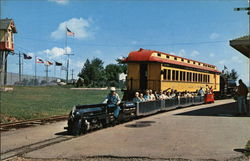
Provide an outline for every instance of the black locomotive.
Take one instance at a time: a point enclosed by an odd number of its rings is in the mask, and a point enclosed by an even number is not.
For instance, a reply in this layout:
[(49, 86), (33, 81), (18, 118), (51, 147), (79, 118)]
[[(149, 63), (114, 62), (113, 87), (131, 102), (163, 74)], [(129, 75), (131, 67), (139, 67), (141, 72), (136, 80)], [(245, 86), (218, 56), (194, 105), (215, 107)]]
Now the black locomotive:
[(114, 118), (114, 112), (116, 108), (116, 105), (108, 104), (100, 104), (84, 105), (80, 105), (74, 106), (72, 110), (69, 115), (68, 121), (68, 125), (67, 129), (69, 134), (74, 135), (80, 135), (92, 130), (101, 128), (109, 126), (113, 126), (120, 123), (134, 119), (138, 117), (150, 115), (162, 111), (166, 111), (178, 108), (190, 106), (204, 103), (204, 96), (196, 96), (194, 97), (178, 98), (178, 97), (170, 99), (164, 100), (159, 100), (144, 102), (137, 103), (133, 102), (123, 102), (119, 105), (121, 109), (118, 118)]

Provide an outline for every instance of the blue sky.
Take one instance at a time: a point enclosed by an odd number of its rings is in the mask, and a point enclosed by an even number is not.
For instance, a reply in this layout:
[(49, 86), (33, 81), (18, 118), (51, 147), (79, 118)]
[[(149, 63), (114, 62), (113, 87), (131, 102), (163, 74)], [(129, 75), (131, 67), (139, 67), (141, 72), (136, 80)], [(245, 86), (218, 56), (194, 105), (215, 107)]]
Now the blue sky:
[[(248, 3), (247, 0), (192, 0), (188, 1), (180, 0), (94, 0), (87, 0), (83, 1), (77, 0), (9, 0), (1, 1), (1, 18), (10, 18), (14, 19), (18, 32), (15, 36), (15, 52), (24, 52), (33, 56), (35, 55), (43, 59), (54, 60), (61, 62), (65, 64), (66, 58), (63, 54), (65, 53), (65, 32), (64, 27), (66, 23), (71, 31), (75, 33), (75, 37), (68, 37), (67, 44), (68, 48), (67, 52), (74, 54), (70, 59), (70, 69), (75, 69), (75, 77), (82, 67), (87, 58), (91, 59), (95, 57), (101, 58), (106, 64), (115, 63), (115, 59), (123, 56), (127, 56), (129, 52), (142, 48), (156, 50), (181, 56), (215, 65), (222, 71), (224, 64), (229, 69), (236, 69), (244, 81), (249, 83), (249, 60), (231, 47), (229, 45), (229, 40), (248, 34), (248, 17), (245, 11), (237, 12), (232, 9), (236, 7), (247, 7)], [(18, 56), (9, 56), (9, 60), (8, 72), (18, 72)], [(24, 74), (34, 74), (34, 60), (24, 60)], [(44, 65), (39, 64), (37, 69), (38, 75), (45, 76)], [(53, 67), (51, 66), (49, 75), (53, 77)], [(56, 76), (59, 76), (59, 68), (57, 68)], [(60, 74), (63, 78), (65, 73)]]

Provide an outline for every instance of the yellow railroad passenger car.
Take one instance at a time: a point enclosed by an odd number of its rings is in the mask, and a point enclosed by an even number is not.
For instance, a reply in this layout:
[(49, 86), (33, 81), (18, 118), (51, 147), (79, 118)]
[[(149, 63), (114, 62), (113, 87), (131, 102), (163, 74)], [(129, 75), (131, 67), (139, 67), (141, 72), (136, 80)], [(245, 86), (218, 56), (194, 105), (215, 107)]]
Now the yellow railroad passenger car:
[(124, 61), (124, 62), (128, 64), (127, 86), (127, 90), (132, 91), (151, 89), (156, 91), (165, 90), (169, 88), (174, 89), (180, 92), (187, 91), (194, 92), (201, 87), (212, 86), (215, 92), (220, 90), (220, 71), (216, 70), (216, 66), (201, 62), (184, 58), (177, 56), (153, 50), (140, 49), (137, 51), (132, 51)]

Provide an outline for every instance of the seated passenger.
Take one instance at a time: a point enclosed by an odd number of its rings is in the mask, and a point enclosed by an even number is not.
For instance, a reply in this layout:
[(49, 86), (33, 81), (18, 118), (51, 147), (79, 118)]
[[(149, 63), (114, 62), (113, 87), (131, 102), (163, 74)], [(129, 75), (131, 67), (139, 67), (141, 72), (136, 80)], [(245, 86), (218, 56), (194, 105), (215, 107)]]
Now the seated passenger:
[(205, 94), (205, 93), (202, 87), (201, 87), (199, 91), (198, 92), (199, 97), (200, 96), (204, 96)]
[(209, 89), (211, 94), (213, 94), (213, 88), (212, 85)]
[(173, 89), (171, 89), (170, 95), (172, 98), (176, 96), (175, 90)]
[(149, 90), (146, 90), (146, 94), (144, 96), (145, 101), (151, 101), (151, 95), (149, 94)]
[(135, 92), (135, 97), (133, 98), (133, 102), (142, 102), (141, 98), (139, 96), (139, 92)]
[(166, 96), (165, 95), (161, 89), (160, 92), (158, 96), (159, 101), (160, 100), (164, 100)]
[(145, 100), (143, 94), (144, 93), (140, 93), (140, 98), (143, 103)]
[(121, 101), (118, 94), (117, 95), (115, 87), (111, 87), (110, 89), (110, 93), (108, 94), (106, 98), (103, 102), (104, 103), (116, 105), (116, 110), (115, 108), (114, 114), (115, 118), (118, 118), (120, 109), (119, 105)]
[(152, 90), (150, 88), (149, 92), (150, 98), (151, 96), (151, 101), (157, 100), (156, 99), (155, 95), (154, 95)]

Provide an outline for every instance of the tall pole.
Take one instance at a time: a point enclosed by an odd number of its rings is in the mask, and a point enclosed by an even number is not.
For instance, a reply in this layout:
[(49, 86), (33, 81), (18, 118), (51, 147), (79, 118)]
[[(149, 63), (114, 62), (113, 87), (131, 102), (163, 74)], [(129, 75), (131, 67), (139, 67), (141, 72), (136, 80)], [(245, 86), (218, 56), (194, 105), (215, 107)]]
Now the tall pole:
[(19, 50), (19, 82), (21, 82), (21, 54)]
[(54, 65), (54, 79), (56, 79), (56, 62)]
[(35, 55), (35, 61), (34, 59), (35, 67), (35, 74), (34, 85), (36, 85), (36, 72), (37, 68), (36, 65), (36, 61), (37, 57)]
[(68, 83), (68, 79), (69, 67), (69, 55), (67, 55), (67, 65), (66, 78), (66, 83)]
[(70, 70), (72, 71), (72, 75), (71, 73), (72, 77), (72, 80), (73, 82), (74, 70), (75, 69)]
[(24, 66), (24, 60), (25, 59), (21, 58), (21, 75), (24, 79), (24, 72), (23, 74)]
[(67, 64), (66, 77), (66, 83), (68, 83), (68, 74), (69, 60), (69, 55), (67, 55), (67, 25), (66, 23), (65, 34), (66, 38), (65, 43), (65, 53), (67, 56)]
[(50, 65), (46, 64), (45, 63), (45, 67), (46, 77), (46, 81), (48, 84), (48, 66)]

